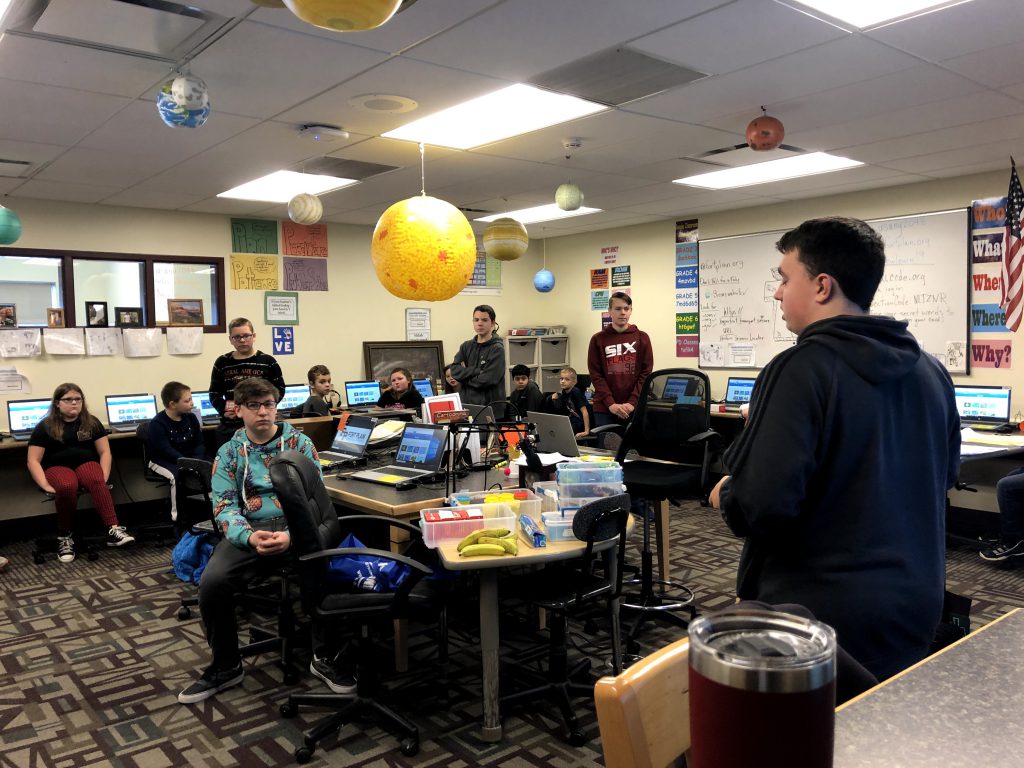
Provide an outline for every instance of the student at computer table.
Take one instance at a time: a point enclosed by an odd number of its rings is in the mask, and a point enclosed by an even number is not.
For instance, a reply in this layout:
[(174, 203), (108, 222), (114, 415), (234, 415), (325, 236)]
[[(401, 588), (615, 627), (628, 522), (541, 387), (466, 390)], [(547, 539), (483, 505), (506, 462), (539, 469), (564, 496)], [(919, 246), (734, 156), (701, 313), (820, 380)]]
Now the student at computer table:
[(72, 562), (76, 555), (72, 533), (79, 489), (84, 488), (90, 495), (96, 510), (108, 529), (107, 544), (114, 547), (130, 544), (135, 540), (119, 522), (107, 482), (112, 468), (112, 457), (106, 432), (99, 420), (90, 414), (81, 387), (73, 383), (63, 383), (55, 389), (48, 414), (35, 428), (30, 439), (27, 454), (27, 468), (33, 480), (43, 492), (54, 495), (57, 514), (58, 538), (58, 559), (66, 564)]
[(575, 369), (568, 367), (560, 369), (559, 376), (561, 391), (552, 393), (548, 410), (553, 413), (568, 416), (576, 438), (585, 437), (590, 433), (590, 421), (585, 394), (576, 386), (577, 376)]
[(160, 394), (163, 410), (151, 420), (146, 435), (148, 465), (152, 471), (168, 480), (170, 484), (171, 518), (177, 521), (176, 492), (177, 462), (179, 458), (209, 459), (206, 449), (199, 420), (193, 412), (193, 400), (190, 387), (180, 382), (172, 381), (164, 385)]
[(311, 396), (302, 404), (300, 412), (302, 417), (323, 416), (330, 415), (331, 409), (339, 407), (341, 400), (340, 396), (332, 387), (332, 380), (331, 373), (325, 365), (319, 364), (311, 367), (307, 373), (307, 378)]
[(515, 407), (518, 418), (522, 420), (528, 411), (541, 411), (544, 401), (544, 396), (537, 384), (530, 379), (530, 370), (526, 365), (518, 364), (512, 367), (511, 373), (513, 381), (513, 390), (508, 397), (509, 402)]
[(388, 408), (400, 408), (413, 409), (418, 413), (424, 402), (424, 398), (412, 385), (413, 380), (411, 372), (405, 368), (399, 367), (393, 369), (389, 376), (389, 387), (382, 392), (376, 403), (377, 407)]

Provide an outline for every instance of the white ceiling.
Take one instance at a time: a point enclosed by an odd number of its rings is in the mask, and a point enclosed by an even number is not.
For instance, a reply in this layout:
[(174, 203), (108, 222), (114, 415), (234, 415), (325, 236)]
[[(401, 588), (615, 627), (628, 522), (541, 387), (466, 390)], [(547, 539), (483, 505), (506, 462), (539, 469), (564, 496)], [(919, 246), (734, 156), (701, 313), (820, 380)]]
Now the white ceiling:
[[(248, 0), (189, 0), (188, 4), (224, 17), (213, 34), (176, 62), (149, 59), (42, 38), (23, 24), (0, 39), (0, 159), (32, 162), (23, 176), (0, 175), (0, 192), (15, 209), (19, 197), (175, 210), (284, 217), (285, 206), (216, 199), (217, 193), (270, 171), (324, 156), (397, 166), (395, 170), (323, 197), (326, 221), (371, 226), (390, 203), (420, 193), (419, 150), (412, 144), (380, 138), (380, 134), (418, 117), (605, 50), (623, 46), (709, 76), (572, 122), (465, 152), (426, 147), (426, 192), (461, 207), (496, 212), (552, 202), (555, 186), (572, 178), (603, 213), (539, 225), (550, 236), (681, 217), (693, 214), (1005, 169), (1011, 153), (1024, 151), (1024, 1), (977, 0), (866, 33), (850, 32), (770, 0), (418, 0), (378, 30), (341, 34), (306, 25), (285, 9), (258, 7)], [(687, 157), (742, 143), (744, 128), (764, 105), (787, 126), (786, 143), (808, 150), (826, 151), (863, 161), (866, 167), (811, 178), (718, 192), (675, 186), (670, 180), (714, 168)], [(195, 130), (163, 126), (153, 96), (180, 63), (209, 83), (213, 113), (205, 126)], [(412, 97), (420, 107), (404, 114), (379, 113), (349, 103), (365, 93)], [(344, 126), (349, 139), (318, 143), (297, 136), (296, 127), (309, 121)], [(584, 144), (567, 159), (562, 139), (579, 136)], [(27, 6), (45, 5), (45, 0), (15, 0)], [(118, 8), (122, 0), (89, 0)]]

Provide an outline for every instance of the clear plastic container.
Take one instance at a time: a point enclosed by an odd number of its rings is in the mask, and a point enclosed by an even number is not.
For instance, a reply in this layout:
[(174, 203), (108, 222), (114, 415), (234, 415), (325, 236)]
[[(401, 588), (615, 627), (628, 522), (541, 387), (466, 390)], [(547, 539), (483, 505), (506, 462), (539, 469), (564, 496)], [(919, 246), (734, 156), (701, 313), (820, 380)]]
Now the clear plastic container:
[(553, 481), (535, 482), (533, 488), (535, 493), (541, 500), (541, 513), (557, 511), (558, 507), (558, 496), (557, 483)]
[(558, 511), (562, 517), (570, 519), (579, 508), (590, 502), (596, 501), (601, 497), (572, 497), (559, 495), (558, 504)]
[(564, 497), (577, 498), (581, 497), (594, 498), (600, 498), (617, 495), (624, 492), (622, 483), (620, 481), (609, 483), (588, 483), (558, 484), (558, 493), (560, 498)]
[(621, 483), (623, 479), (622, 467), (616, 462), (568, 462), (557, 465), (556, 478), (558, 484), (563, 485), (582, 483)]
[(510, 511), (515, 517), (519, 514), (526, 514), (538, 520), (542, 511), (542, 500), (534, 493), (525, 489), (510, 489), (502, 491), (493, 491), (461, 492), (449, 498), (448, 502), (449, 506), (462, 506), (469, 505), (482, 508), (486, 517), (506, 514)]
[(572, 517), (562, 517), (559, 513), (556, 512), (552, 513), (543, 513), (542, 518), (547, 534), (549, 541), (555, 542), (560, 541), (575, 541), (576, 538), (573, 532), (573, 521)]
[(460, 540), (472, 532), (486, 528), (506, 528), (511, 531), (516, 529), (517, 516), (511, 509), (510, 505), (498, 502), (493, 504), (481, 504), (461, 508), (482, 511), (483, 517), (471, 519), (444, 519), (436, 521), (425, 521), (428, 512), (452, 512), (451, 508), (438, 508), (422, 510), (420, 514), (420, 526), (422, 530), (425, 545), (430, 548), (435, 548), (443, 541)]

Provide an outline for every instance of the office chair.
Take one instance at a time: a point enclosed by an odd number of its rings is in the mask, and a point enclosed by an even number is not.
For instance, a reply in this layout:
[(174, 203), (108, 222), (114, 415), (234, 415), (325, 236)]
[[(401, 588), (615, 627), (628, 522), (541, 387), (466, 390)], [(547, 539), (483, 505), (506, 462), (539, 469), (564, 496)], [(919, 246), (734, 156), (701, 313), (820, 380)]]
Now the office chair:
[[(441, 633), (439, 645), (443, 661), (447, 639), (443, 598), (422, 578), (433, 572), (426, 564), (410, 557), (372, 548), (336, 548), (342, 538), (342, 525), (376, 526), (378, 532), (387, 534), (389, 528), (400, 528), (413, 538), (412, 551), (422, 535), (418, 528), (400, 520), (372, 515), (345, 516), (339, 522), (317, 467), (302, 453), (287, 451), (275, 458), (270, 465), (271, 479), (288, 522), (300, 580), (303, 606), (321, 637), (337, 640), (356, 626), (360, 630), (355, 655), (357, 688), (354, 694), (293, 693), (279, 709), (283, 718), (295, 717), (300, 706), (326, 707), (337, 711), (318, 722), (305, 736), (303, 746), (296, 748), (295, 757), (299, 763), (308, 763), (320, 741), (361, 716), (372, 716), (382, 727), (400, 734), (402, 755), (413, 756), (419, 751), (418, 727), (381, 700), (374, 665), (376, 646), (370, 635), (371, 626), (378, 622), (390, 623), (395, 619), (422, 616), (438, 621)], [(407, 565), (410, 573), (394, 592), (369, 592), (327, 580), (328, 559), (340, 555), (352, 555)]]
[[(623, 596), (622, 609), (636, 612), (636, 618), (628, 634), (628, 643), (633, 649), (637, 632), (647, 618), (657, 617), (684, 628), (690, 622), (675, 612), (683, 611), (696, 616), (693, 591), (684, 585), (654, 579), (650, 527), (655, 502), (688, 498), (706, 501), (712, 450), (719, 436), (710, 427), (710, 385), (708, 377), (701, 371), (679, 368), (653, 371), (644, 382), (632, 419), (625, 428), (615, 458), (623, 467), (624, 482), (631, 497), (645, 500), (646, 513), (643, 517), (643, 541), (640, 577), (629, 581)], [(625, 457), (632, 450), (636, 450), (640, 458), (626, 462)], [(612, 430), (622, 430), (616, 424)]]
[[(145, 421), (138, 424), (136, 428), (136, 437), (141, 447), (140, 452), (142, 463), (142, 475), (145, 480), (157, 487), (165, 487), (169, 489), (171, 485), (170, 480), (152, 470), (149, 465), (147, 437), (152, 421)], [(167, 518), (167, 522), (148, 523), (136, 527), (134, 534), (137, 539), (152, 537), (155, 541), (157, 546), (164, 546), (165, 537), (173, 538), (175, 530), (174, 521), (170, 519), (170, 494), (162, 505)]]
[[(545, 698), (552, 700), (559, 709), (566, 727), (568, 744), (579, 747), (586, 742), (572, 707), (573, 698), (592, 695), (593, 684), (573, 681), (590, 668), (590, 660), (586, 659), (568, 668), (568, 617), (587, 609), (597, 600), (606, 601), (611, 633), (613, 668), (617, 674), (621, 669), (621, 645), (618, 602), (622, 587), (622, 573), (630, 499), (629, 494), (620, 494), (584, 504), (573, 517), (573, 534), (587, 545), (582, 560), (577, 563), (570, 561), (531, 574), (512, 586), (515, 591), (533, 604), (549, 613), (549, 631), (547, 680), (544, 684), (503, 697), (502, 706), (527, 702)], [(606, 568), (604, 577), (593, 575), (591, 567), (594, 543), (617, 537), (616, 568)]]
[(678, 765), (680, 758), (690, 749), (688, 638), (684, 638), (662, 648), (637, 662), (619, 675), (599, 679), (594, 688), (595, 704), (606, 768), (663, 768), (670, 765)]
[[(237, 596), (241, 608), (276, 617), (276, 629), (272, 630), (249, 624), (250, 642), (240, 646), (240, 657), (245, 658), (269, 652), (278, 654), (284, 682), (290, 685), (298, 681), (300, 675), (293, 662), (294, 647), (299, 643), (299, 629), (293, 606), (294, 601), (292, 572), (288, 567), (277, 573), (254, 582)], [(200, 522), (190, 526), (194, 532), (204, 532), (218, 541), (223, 537), (214, 517), (211, 498), (213, 462), (191, 458), (180, 458), (177, 463), (176, 493), (180, 520), (193, 520), (200, 516)], [(191, 608), (198, 606), (198, 593), (182, 596), (176, 619), (183, 621), (191, 618)]]

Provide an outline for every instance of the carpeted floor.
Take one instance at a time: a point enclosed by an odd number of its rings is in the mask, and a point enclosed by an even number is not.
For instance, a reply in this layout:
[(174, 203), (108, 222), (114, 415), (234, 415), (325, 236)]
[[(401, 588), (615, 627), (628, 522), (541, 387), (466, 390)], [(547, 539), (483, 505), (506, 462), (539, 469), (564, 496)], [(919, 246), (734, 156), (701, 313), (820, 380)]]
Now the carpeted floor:
[[(248, 660), (244, 684), (191, 708), (177, 703), (176, 695), (209, 659), (199, 620), (177, 621), (179, 597), (189, 589), (168, 572), (169, 550), (143, 546), (124, 551), (102, 552), (99, 561), (32, 564), (28, 542), (4, 546), (12, 566), (0, 576), (0, 768), (11, 766), (102, 766), (272, 766), (291, 764), (303, 730), (319, 716), (306, 710), (294, 720), (282, 720), (277, 709), (291, 690), (326, 690), (306, 672), (296, 687), (285, 686), (271, 656)], [(498, 745), (481, 743), (476, 736), (480, 711), (479, 661), (472, 585), (466, 585), (452, 613), (452, 650), (447, 703), (400, 690), (400, 709), (415, 719), (421, 730), (421, 752), (413, 759), (400, 756), (395, 739), (369, 724), (346, 726), (329, 750), (317, 750), (312, 765), (355, 766), (496, 766), (502, 768), (599, 766), (603, 764), (593, 707), (581, 701), (579, 711), (589, 743), (572, 749), (559, 738), (560, 726), (551, 709), (540, 705), (504, 714), (505, 740)], [(690, 504), (672, 514), (673, 569), (675, 578), (694, 587), (701, 612), (730, 603), (739, 545), (713, 512)], [(949, 546), (948, 588), (973, 598), (972, 622), (975, 628), (1014, 607), (1024, 606), (1024, 569), (1006, 570), (982, 562), (969, 542)], [(531, 639), (522, 615), (512, 610), (503, 616), (502, 639), (511, 654), (524, 649)], [(644, 633), (644, 645), (655, 648), (682, 635), (682, 630), (658, 626)], [(413, 668), (432, 673), (423, 642), (413, 654)], [(583, 651), (595, 652), (600, 666), (605, 652), (577, 633), (573, 639)], [(518, 677), (517, 667), (505, 662), (505, 678)]]

